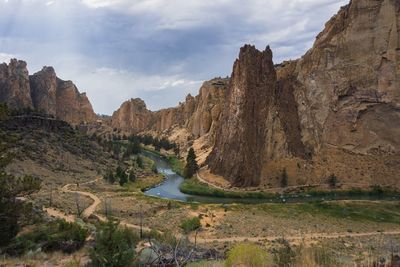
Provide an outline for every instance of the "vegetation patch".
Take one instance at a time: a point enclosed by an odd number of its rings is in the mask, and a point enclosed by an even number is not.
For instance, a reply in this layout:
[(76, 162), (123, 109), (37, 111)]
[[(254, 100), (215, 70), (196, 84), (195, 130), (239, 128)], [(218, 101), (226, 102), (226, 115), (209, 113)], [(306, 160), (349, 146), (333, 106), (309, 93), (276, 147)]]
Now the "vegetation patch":
[(19, 256), (31, 251), (41, 250), (46, 252), (61, 251), (65, 253), (71, 253), (79, 249), (83, 246), (88, 234), (88, 230), (87, 230), (76, 223), (70, 223), (63, 220), (58, 220), (50, 223), (42, 224), (33, 228), (32, 230), (17, 237), (4, 249), (4, 252), (12, 256)]
[(183, 220), (180, 226), (186, 234), (187, 234), (200, 228), (201, 227), (201, 223), (199, 218), (197, 217), (193, 217), (191, 218)]
[[(301, 214), (320, 215), (342, 219), (346, 219), (360, 221), (368, 221), (372, 222), (400, 224), (400, 202), (377, 202), (365, 201), (363, 202), (359, 201), (355, 202), (335, 201), (318, 201), (313, 202), (290, 204), (260, 204), (255, 206), (274, 216), (284, 218), (295, 218)], [(248, 206), (242, 205), (231, 205), (229, 209), (248, 209)]]
[(276, 198), (279, 195), (263, 192), (245, 192), (227, 191), (215, 188), (213, 188), (206, 184), (202, 183), (195, 179), (190, 179), (184, 181), (180, 186), (180, 191), (187, 194), (205, 196), (224, 198), (236, 198), (241, 199), (245, 198), (262, 199)]

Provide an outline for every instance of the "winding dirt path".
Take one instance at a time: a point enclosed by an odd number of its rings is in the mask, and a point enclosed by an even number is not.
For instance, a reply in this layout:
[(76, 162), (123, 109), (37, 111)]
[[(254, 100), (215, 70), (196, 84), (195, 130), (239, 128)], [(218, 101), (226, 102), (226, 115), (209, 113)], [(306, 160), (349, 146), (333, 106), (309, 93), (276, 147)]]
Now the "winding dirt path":
[[(76, 184), (65, 184), (61, 189), (62, 192), (72, 193), (76, 193), (91, 198), (94, 202), (82, 212), (81, 217), (84, 218), (88, 218), (93, 215), (100, 221), (104, 222), (107, 221), (107, 218), (101, 215), (95, 213), (97, 207), (101, 204), (101, 200), (99, 197), (92, 193), (84, 191), (72, 190), (69, 188), (72, 186), (76, 186)], [(49, 207), (44, 209), (49, 215), (56, 218), (60, 218), (65, 220), (68, 222), (73, 222), (77, 219), (75, 215), (68, 215), (61, 211), (57, 209)], [(125, 227), (140, 230), (141, 226), (129, 223), (125, 221), (121, 221), (120, 224)], [(84, 185), (97, 182), (101, 179), (101, 176), (91, 181), (80, 184), (80, 185)], [(142, 225), (142, 230), (146, 231), (150, 231), (153, 229), (143, 226)]]
[[(222, 238), (213, 238), (197, 236), (197, 243), (206, 244), (204, 243), (225, 242), (245, 242), (247, 241), (252, 242), (273, 241), (284, 237), (284, 238), (290, 242), (297, 242), (301, 241), (308, 242), (318, 239), (332, 239), (350, 237), (361, 237), (385, 235), (400, 235), (400, 229), (398, 230), (380, 232), (348, 233), (349, 232), (341, 233), (313, 233), (284, 236), (280, 235), (260, 237), (248, 237), (242, 236)], [(96, 209), (101, 203), (101, 199), (93, 193), (82, 191), (71, 190), (70, 187), (77, 184), (67, 184), (60, 189), (64, 192), (75, 193), (91, 198), (94, 202), (82, 212), (82, 217), (87, 218), (93, 215), (100, 221), (104, 222), (108, 219), (101, 215), (95, 213)], [(46, 211), (50, 216), (63, 219), (69, 222), (72, 222), (76, 220), (76, 216), (72, 215), (67, 215), (61, 211), (54, 208), (45, 208), (44, 211)], [(129, 223), (125, 221), (121, 221), (119, 224), (125, 227), (133, 229), (140, 230), (141, 226), (139, 225)], [(148, 231), (155, 230), (148, 227), (142, 226), (143, 231)], [(96, 179), (83, 184), (95, 183), (102, 178), (98, 178)], [(194, 238), (192, 235), (189, 239), (194, 243)], [(162, 233), (160, 230), (156, 232)], [(178, 234), (177, 237), (182, 236)]]

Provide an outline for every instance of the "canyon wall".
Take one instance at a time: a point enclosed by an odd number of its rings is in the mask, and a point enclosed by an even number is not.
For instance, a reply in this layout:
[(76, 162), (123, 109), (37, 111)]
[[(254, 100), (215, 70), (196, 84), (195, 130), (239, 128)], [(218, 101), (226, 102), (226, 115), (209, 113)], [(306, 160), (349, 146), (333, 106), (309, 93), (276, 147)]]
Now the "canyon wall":
[(40, 71), (30, 76), (29, 75), (26, 62), (14, 59), (12, 59), (8, 65), (6, 63), (0, 64), (0, 102), (8, 104), (11, 108), (18, 109), (28, 108), (35, 109), (54, 116), (60, 119), (68, 122), (72, 124), (91, 122), (95, 121), (97, 117), (93, 110), (91, 105), (85, 93), (80, 94), (76, 86), (70, 81), (64, 81), (58, 78), (52, 67), (45, 67)]
[[(332, 173), (336, 173), (344, 181), (358, 181), (373, 184), (390, 183), (398, 185), (400, 180), (396, 171), (399, 167), (400, 140), (400, 2), (393, 0), (374, 1), (370, 0), (353, 0), (327, 23), (324, 30), (318, 36), (313, 47), (299, 60), (281, 63), (276, 69), (277, 79), (274, 74), (274, 70), (268, 69), (258, 61), (266, 51), (260, 52), (246, 46), (240, 51), (239, 60), (235, 64), (216, 144), (207, 160), (211, 172), (226, 177), (233, 185), (242, 186), (257, 185), (262, 181), (272, 186), (277, 186), (280, 174), (284, 169), (288, 169), (291, 184), (321, 182)], [(253, 85), (263, 77), (268, 81), (263, 86)], [(251, 49), (251, 53), (242, 51)]]

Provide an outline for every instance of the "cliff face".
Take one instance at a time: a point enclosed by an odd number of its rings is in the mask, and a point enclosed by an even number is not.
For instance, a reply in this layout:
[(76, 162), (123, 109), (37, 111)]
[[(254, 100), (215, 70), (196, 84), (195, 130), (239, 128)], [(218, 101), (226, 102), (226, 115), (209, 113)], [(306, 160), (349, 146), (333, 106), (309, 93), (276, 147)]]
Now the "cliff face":
[(204, 82), (198, 94), (195, 98), (189, 94), (186, 98), (185, 102), (181, 103), (178, 107), (160, 110), (155, 113), (151, 126), (154, 131), (161, 132), (172, 128), (175, 126), (179, 126), (185, 128), (195, 139), (210, 133), (214, 136), (221, 112), (221, 111), (228, 82), (228, 79), (217, 78), (212, 80)]
[(70, 81), (64, 81), (58, 78), (52, 67), (45, 67), (40, 71), (33, 75), (29, 76), (27, 68), (27, 64), (23, 61), (18, 61), (13, 59), (8, 66), (6, 63), (0, 65), (0, 102), (7, 103), (10, 107), (18, 109), (23, 108), (33, 108), (41, 111), (73, 124), (78, 124), (84, 122), (92, 122), (96, 120), (96, 116), (88, 99), (85, 94), (80, 94), (75, 85)]
[(70, 81), (64, 81), (60, 79), (57, 79), (57, 92), (56, 96), (57, 102), (57, 117), (73, 124), (78, 124), (84, 122), (91, 122), (95, 121), (97, 117), (85, 93), (80, 93), (74, 84)]
[(31, 108), (33, 107), (32, 100), (30, 95), (29, 76), (26, 62), (12, 59), (9, 65), (4, 63), (0, 65), (0, 102), (6, 102), (10, 107), (15, 108), (24, 107)]
[(132, 99), (123, 103), (119, 109), (113, 113), (111, 120), (111, 126), (129, 134), (133, 133), (137, 133), (143, 131), (147, 129), (152, 118), (152, 112), (147, 109), (146, 105), (142, 99), (136, 98), (137, 99)]
[(30, 77), (30, 81), (31, 93), (33, 104), (37, 109), (45, 111), (49, 114), (56, 116), (57, 114), (57, 88), (58, 86), (56, 74), (52, 67), (45, 67), (41, 70)]
[(198, 155), (203, 154), (200, 163), (203, 163), (210, 150), (214, 143), (216, 132), (229, 79), (216, 78), (212, 80), (204, 82), (198, 94), (195, 98), (189, 94), (186, 98), (184, 102), (173, 108), (164, 109), (154, 112), (149, 111), (142, 99), (133, 99), (123, 103), (119, 109), (113, 114), (110, 125), (125, 134), (145, 132), (169, 138), (172, 141), (178, 143), (182, 151), (192, 145), (195, 140), (199, 140), (196, 142)]
[[(344, 181), (362, 181), (371, 184), (398, 181), (396, 171), (399, 165), (393, 163), (393, 159), (399, 159), (400, 151), (400, 44), (400, 2), (393, 0), (374, 1), (370, 0), (352, 0), (348, 6), (344, 7), (326, 25), (324, 31), (319, 34), (313, 47), (299, 60), (284, 63), (277, 67), (277, 82), (274, 78), (274, 70), (267, 69), (255, 59), (263, 57), (261, 52), (244, 53), (249, 47), (242, 48), (239, 59), (235, 64), (232, 79), (224, 109), (215, 147), (207, 160), (211, 172), (221, 175), (230, 180), (232, 184), (242, 186), (257, 185), (260, 180), (272, 186), (276, 185), (283, 168), (287, 168), (291, 179), (290, 183), (320, 183), (331, 173), (335, 173)], [(261, 87), (269, 89), (256, 90), (257, 85), (253, 85), (263, 77), (268, 81)]]
[(240, 51), (239, 59), (235, 62), (228, 90), (221, 121), (216, 138), (216, 142), (212, 152), (208, 159), (209, 166), (213, 173), (222, 175), (230, 180), (234, 185), (245, 186), (258, 185), (262, 167), (262, 159), (268, 133), (266, 129), (267, 121), (273, 122), (274, 102), (273, 96), (277, 85), (276, 73), (272, 61), (272, 52), (269, 47), (263, 52), (256, 50), (254, 46), (245, 45)]
[(329, 145), (346, 149), (359, 153), (371, 153), (378, 150), (383, 152), (396, 153), (400, 151), (400, 139), (395, 137), (400, 133), (400, 89), (400, 2), (395, 0), (374, 1), (370, 0), (353, 0), (328, 22), (323, 32), (319, 34), (313, 47), (298, 63), (294, 74), (301, 86), (295, 86), (295, 93), (300, 115), (303, 140), (317, 150)]

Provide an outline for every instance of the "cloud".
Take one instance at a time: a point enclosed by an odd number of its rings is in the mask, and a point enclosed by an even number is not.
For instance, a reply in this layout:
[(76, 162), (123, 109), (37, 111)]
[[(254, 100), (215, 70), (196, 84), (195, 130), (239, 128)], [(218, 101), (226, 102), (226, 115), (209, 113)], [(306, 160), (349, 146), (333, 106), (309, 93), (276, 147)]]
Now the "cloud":
[[(15, 55), (26, 61), (31, 72), (37, 71), (44, 65), (53, 65), (59, 76), (74, 81), (82, 91), (87, 91), (96, 112), (109, 114), (125, 100), (134, 97), (142, 97), (153, 110), (175, 105), (184, 98), (187, 93), (197, 94), (202, 81), (218, 76), (230, 75), (233, 63), (241, 46), (246, 43), (255, 44), (259, 49), (263, 49), (269, 44), (273, 49), (275, 62), (299, 57), (309, 49), (318, 32), (322, 30), (324, 24), (348, 0), (287, 0), (283, 1), (269, 0), (216, 0), (212, 1), (196, 0), (18, 0), (10, 1), (0, 0), (0, 53)], [(0, 55), (0, 60), (5, 61), (9, 57)]]
[(0, 64), (1, 62), (5, 62), (7, 63), (13, 58), (17, 58), (18, 56), (12, 54), (2, 53), (0, 51)]

